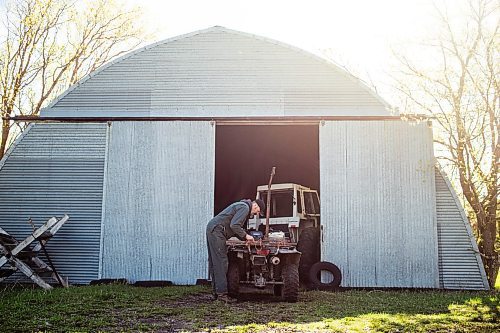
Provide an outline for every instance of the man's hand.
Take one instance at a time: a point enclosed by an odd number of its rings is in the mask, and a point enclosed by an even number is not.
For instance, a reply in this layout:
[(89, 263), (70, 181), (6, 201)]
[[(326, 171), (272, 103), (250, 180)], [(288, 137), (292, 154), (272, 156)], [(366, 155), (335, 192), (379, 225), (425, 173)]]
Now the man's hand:
[(246, 234), (246, 241), (254, 241), (254, 237), (248, 234)]

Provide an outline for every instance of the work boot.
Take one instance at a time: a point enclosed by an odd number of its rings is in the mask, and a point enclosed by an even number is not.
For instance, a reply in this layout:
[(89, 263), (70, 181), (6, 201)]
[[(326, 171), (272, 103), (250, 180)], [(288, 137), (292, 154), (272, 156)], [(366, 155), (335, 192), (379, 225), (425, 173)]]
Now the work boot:
[(229, 296), (227, 293), (222, 293), (224, 294), (218, 294), (216, 299), (227, 304), (237, 303), (237, 299)]

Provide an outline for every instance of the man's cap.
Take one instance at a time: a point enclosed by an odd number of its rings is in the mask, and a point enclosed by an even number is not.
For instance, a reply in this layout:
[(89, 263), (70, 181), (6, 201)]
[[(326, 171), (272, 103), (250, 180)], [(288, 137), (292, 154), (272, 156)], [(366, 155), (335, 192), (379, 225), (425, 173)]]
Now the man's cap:
[(265, 214), (266, 205), (265, 204), (263, 200), (261, 199), (256, 199), (255, 202), (256, 202), (260, 209), (260, 215), (264, 216)]

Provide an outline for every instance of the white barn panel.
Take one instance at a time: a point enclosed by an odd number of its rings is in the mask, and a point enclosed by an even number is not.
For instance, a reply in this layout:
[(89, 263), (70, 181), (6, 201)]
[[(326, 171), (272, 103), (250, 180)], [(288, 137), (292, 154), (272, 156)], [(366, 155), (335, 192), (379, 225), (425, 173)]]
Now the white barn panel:
[(320, 125), (321, 212), (323, 228), (322, 259), (337, 264), (343, 272), (343, 286), (354, 287), (416, 287), (433, 288), (439, 286), (438, 265), (438, 253), (434, 177), (434, 162), (431, 131), (426, 123), (412, 124), (400, 121), (369, 121), (365, 122), (349, 121), (328, 121)]
[(144, 280), (169, 280), (178, 284), (194, 284), (197, 278), (207, 278), (207, 260), (205, 234), (205, 226), (213, 215), (215, 130), (215, 126), (208, 122), (112, 122), (110, 129), (105, 189), (105, 201), (103, 227), (101, 278), (126, 278), (131, 281)]

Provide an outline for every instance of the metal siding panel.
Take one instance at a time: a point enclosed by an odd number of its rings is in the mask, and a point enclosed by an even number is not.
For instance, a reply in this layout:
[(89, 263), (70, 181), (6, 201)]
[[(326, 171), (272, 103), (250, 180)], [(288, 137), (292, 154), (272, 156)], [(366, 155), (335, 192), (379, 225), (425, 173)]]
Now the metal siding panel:
[[(321, 252), (322, 260), (329, 260), (335, 263), (341, 270), (344, 284), (351, 285), (350, 280), (351, 276), (349, 264), (350, 263), (349, 256), (350, 252), (348, 239), (349, 227), (348, 219), (349, 213), (348, 207), (349, 195), (347, 179), (347, 165), (346, 156), (347, 152), (346, 131), (346, 122), (330, 122), (324, 125), (320, 125), (320, 170), (321, 182), (320, 180), (322, 233)], [(345, 195), (333, 195), (336, 193), (342, 193)], [(323, 198), (323, 193), (327, 194)]]
[(384, 121), (374, 122), (335, 122), (327, 121), (320, 128), (321, 209), (324, 238), (322, 258), (338, 265), (343, 272), (343, 286), (354, 287), (438, 287), (437, 229), (435, 218), (435, 199), (433, 169), (432, 137), (426, 124), (413, 125), (405, 122)]
[(179, 284), (194, 284), (197, 278), (206, 278), (206, 259), (205, 226), (212, 216), (213, 210), (215, 127), (208, 122), (113, 122), (110, 131), (105, 207), (103, 229), (102, 278), (126, 278), (132, 281), (141, 280), (169, 280)]
[[(376, 180), (372, 173), (371, 163), (357, 163), (363, 159), (371, 160), (371, 141), (366, 140), (365, 135), (372, 138), (371, 132), (374, 128), (365, 124), (348, 123), (346, 135), (347, 139), (347, 177), (349, 196), (348, 206), (349, 216), (348, 232), (350, 268), (351, 273), (350, 278), (353, 285), (362, 286), (367, 286), (376, 285), (376, 256), (377, 249), (375, 245), (377, 234), (376, 224), (371, 221), (372, 213), (376, 213), (372, 193), (373, 189), (371, 180)], [(358, 246), (363, 242), (366, 246)], [(350, 149), (353, 147), (357, 147), (357, 149)], [(364, 274), (357, 274), (362, 271)]]
[[(43, 223), (50, 217), (68, 214), (71, 218), (48, 243), (46, 247), (57, 270), (69, 279), (70, 283), (86, 283), (97, 278), (100, 240), (100, 230), (106, 130), (106, 124), (70, 124), (40, 123), (30, 125), (21, 138), (7, 154), (0, 170), (0, 226), (20, 240), (30, 234), (32, 230), (26, 221), (31, 217), (37, 226)], [(14, 275), (11, 281), (19, 278), (25, 280), (21, 273)]]
[(488, 290), (489, 286), (477, 245), (464, 211), (451, 185), (444, 174), (436, 167), (435, 172), (437, 214), (439, 249), (440, 287), (447, 289), (461, 289)]
[(383, 102), (357, 80), (339, 68), (304, 52), (259, 38), (222, 29), (215, 29), (172, 41), (161, 43), (125, 58), (98, 72), (69, 92), (52, 107), (42, 112), (47, 116), (113, 116), (120, 115), (165, 116), (258, 116), (335, 115), (390, 115)]

